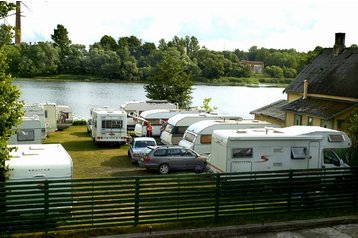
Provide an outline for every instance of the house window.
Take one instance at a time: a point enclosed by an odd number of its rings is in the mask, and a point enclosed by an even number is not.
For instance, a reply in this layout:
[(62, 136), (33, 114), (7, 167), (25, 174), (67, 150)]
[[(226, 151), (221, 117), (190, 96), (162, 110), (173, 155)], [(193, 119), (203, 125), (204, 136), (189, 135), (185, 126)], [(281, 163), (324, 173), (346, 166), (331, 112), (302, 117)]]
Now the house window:
[(321, 119), (321, 125), (319, 126), (326, 128), (328, 128), (332, 129), (333, 128), (332, 125), (333, 127), (332, 122), (331, 120), (327, 120)]
[(232, 149), (232, 158), (252, 158), (253, 156), (253, 148), (236, 148)]
[(302, 125), (302, 115), (295, 115), (294, 118), (294, 125)]
[(309, 126), (313, 126), (313, 117), (308, 117), (307, 120), (307, 125)]

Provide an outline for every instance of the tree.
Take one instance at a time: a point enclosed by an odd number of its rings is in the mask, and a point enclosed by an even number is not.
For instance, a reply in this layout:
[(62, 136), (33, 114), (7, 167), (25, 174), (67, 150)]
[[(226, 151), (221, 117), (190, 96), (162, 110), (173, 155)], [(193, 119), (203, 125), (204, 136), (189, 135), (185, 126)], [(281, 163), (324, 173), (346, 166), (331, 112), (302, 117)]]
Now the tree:
[[(19, 101), (20, 95), (20, 91), (12, 83), (11, 76), (7, 72), (8, 65), (7, 54), (7, 49), (14, 35), (12, 30), (14, 29), (6, 25), (1, 25), (0, 28), (0, 113), (0, 181), (4, 181), (8, 175), (8, 169), (5, 163), (10, 157), (9, 153), (15, 148), (8, 146), (8, 141), (14, 133), (12, 129), (13, 127), (18, 125), (21, 121), (21, 117), (23, 114), (22, 108), (23, 102)], [(6, 17), (9, 11), (13, 10), (16, 5), (2, 1), (0, 3), (0, 16)]]
[(153, 67), (148, 79), (148, 84), (144, 85), (144, 88), (147, 93), (146, 96), (151, 99), (158, 100), (167, 100), (173, 103), (178, 103), (180, 108), (185, 108), (191, 105), (191, 95), (193, 82), (191, 80), (191, 76), (187, 69), (187, 65), (185, 59), (175, 47), (171, 47), (161, 52), (161, 59), (157, 65)]
[(347, 118), (342, 127), (342, 130), (347, 133), (352, 142), (352, 146), (350, 150), (350, 156), (349, 154), (350, 164), (353, 165), (357, 165), (358, 163), (358, 162), (357, 158), (351, 158), (355, 156), (351, 156), (353, 155), (357, 155), (358, 153), (358, 108), (354, 109), (348, 118)]
[(70, 51), (71, 40), (69, 38), (67, 29), (62, 25), (60, 24), (58, 24), (56, 29), (54, 30), (54, 34), (51, 35), (51, 38), (54, 42), (54, 46), (59, 48), (60, 49), (59, 54), (61, 64), (60, 65), (60, 70), (61, 72), (64, 71), (64, 60), (68, 55)]
[(218, 109), (217, 108), (216, 106), (211, 107), (209, 104), (210, 104), (212, 98), (204, 98), (203, 100), (203, 104), (202, 108), (207, 112), (209, 113), (214, 111)]

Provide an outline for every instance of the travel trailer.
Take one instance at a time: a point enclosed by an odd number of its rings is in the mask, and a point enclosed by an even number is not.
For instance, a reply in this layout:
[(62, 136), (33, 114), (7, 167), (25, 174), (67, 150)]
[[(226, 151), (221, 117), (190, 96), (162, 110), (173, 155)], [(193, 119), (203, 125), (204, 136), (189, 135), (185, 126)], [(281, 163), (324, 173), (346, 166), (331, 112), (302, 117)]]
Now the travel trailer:
[(25, 104), (23, 108), (25, 111), (24, 116), (29, 117), (36, 115), (38, 116), (41, 123), (41, 136), (44, 140), (47, 136), (47, 128), (45, 120), (45, 113), (43, 105), (39, 104)]
[(168, 120), (168, 119), (177, 114), (186, 114), (198, 112), (199, 111), (194, 110), (186, 111), (187, 110), (173, 109), (156, 109), (154, 110), (150, 110), (142, 112), (138, 118), (135, 118), (136, 123), (135, 125), (135, 129), (134, 131), (136, 136), (145, 136), (146, 134), (146, 129), (149, 122), (152, 125), (153, 129), (152, 136), (157, 137), (159, 137), (161, 133), (161, 130), (163, 126)]
[(42, 106), (44, 107), (45, 115), (45, 122), (47, 126), (47, 131), (50, 132), (54, 132), (58, 130), (57, 125), (57, 105), (54, 103), (43, 103)]
[(169, 119), (165, 128), (160, 137), (162, 143), (168, 145), (178, 145), (180, 140), (183, 139), (183, 136), (187, 128), (191, 125), (199, 121), (208, 120), (221, 120), (219, 119), (228, 120), (237, 120), (242, 119), (241, 117), (232, 115), (225, 114), (211, 113), (196, 113), (194, 114), (179, 114), (175, 115)]
[(343, 132), (316, 126), (290, 126), (292, 127), (280, 128), (244, 129), (236, 130), (214, 130), (212, 137), (212, 148), (208, 163), (208, 170), (215, 173), (245, 172), (258, 171), (267, 171), (297, 169), (326, 168), (349, 167), (335, 152), (335, 149), (348, 148), (351, 146), (351, 139)]
[[(73, 164), (71, 157), (61, 144), (30, 144), (26, 145), (16, 145), (16, 151), (10, 152), (10, 159), (5, 162), (6, 166), (9, 166), (9, 178), (6, 182), (6, 187), (7, 191), (6, 198), (12, 201), (7, 204), (6, 211), (13, 213), (17, 213), (20, 215), (42, 214), (44, 209), (43, 207), (45, 193), (44, 186), (45, 181), (52, 180), (50, 181), (59, 180), (61, 184), (71, 183), (64, 180), (72, 180)], [(50, 211), (62, 212), (68, 214), (71, 208), (71, 193), (69, 189), (61, 193), (51, 194), (49, 202), (50, 206)], [(56, 197), (63, 199), (68, 195), (69, 202), (65, 206), (63, 200), (60, 205), (56, 201)], [(35, 181), (36, 183), (17, 184), (17, 182), (26, 182)], [(56, 188), (49, 188), (52, 190), (56, 190)]]
[(206, 120), (197, 122), (193, 124), (187, 128), (182, 139), (179, 143), (179, 145), (184, 147), (189, 148), (203, 155), (207, 155), (211, 153), (211, 141), (213, 130), (236, 129), (259, 128), (272, 127), (279, 127), (276, 125), (272, 124), (265, 121), (253, 120), (250, 119), (246, 120), (224, 120)]
[(91, 136), (93, 140), (96, 144), (116, 144), (121, 145), (126, 143), (128, 137), (127, 134), (127, 113), (120, 109), (114, 109), (106, 107), (97, 108), (91, 109), (92, 121), (92, 125)]
[(41, 144), (42, 142), (42, 124), (40, 119), (38, 115), (34, 115), (30, 117), (23, 116), (21, 124), (18, 127), (13, 129), (17, 132), (10, 138), (9, 143), (10, 145), (21, 144)]
[(67, 128), (71, 126), (73, 122), (73, 119), (72, 110), (69, 106), (65, 105), (58, 105), (56, 106), (57, 112), (57, 128), (58, 130), (62, 130)]
[(166, 100), (154, 100), (140, 101), (132, 100), (134, 101), (130, 101), (123, 103), (120, 107), (121, 109), (127, 112), (128, 119), (127, 121), (127, 125), (128, 129), (133, 130), (134, 130), (135, 126), (136, 123), (134, 118), (137, 117), (144, 111), (156, 109), (178, 109), (178, 104), (171, 103)]

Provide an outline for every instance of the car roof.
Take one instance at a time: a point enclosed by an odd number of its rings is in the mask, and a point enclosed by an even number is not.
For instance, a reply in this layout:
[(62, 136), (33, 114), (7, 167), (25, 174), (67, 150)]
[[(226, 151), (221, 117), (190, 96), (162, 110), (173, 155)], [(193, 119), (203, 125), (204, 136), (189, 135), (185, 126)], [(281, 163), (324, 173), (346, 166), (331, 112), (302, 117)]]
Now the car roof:
[(155, 139), (151, 137), (134, 137), (133, 140), (138, 141), (155, 141)]

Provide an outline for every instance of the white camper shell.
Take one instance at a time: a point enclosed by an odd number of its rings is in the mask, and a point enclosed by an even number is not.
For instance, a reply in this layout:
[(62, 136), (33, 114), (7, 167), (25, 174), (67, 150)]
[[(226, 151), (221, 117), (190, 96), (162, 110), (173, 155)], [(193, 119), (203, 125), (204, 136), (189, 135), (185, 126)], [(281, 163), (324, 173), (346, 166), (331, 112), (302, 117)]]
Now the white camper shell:
[(132, 100), (134, 101), (130, 101), (123, 103), (120, 107), (121, 109), (127, 112), (128, 117), (127, 124), (128, 129), (133, 130), (135, 127), (136, 122), (135, 122), (134, 118), (139, 116), (142, 112), (150, 110), (159, 109), (178, 109), (178, 104), (171, 103), (166, 100), (152, 100), (140, 101)]
[(66, 105), (58, 105), (56, 106), (57, 112), (57, 128), (58, 130), (62, 130), (67, 128), (71, 126), (73, 123), (73, 118), (72, 111), (71, 107), (70, 107)]
[(47, 125), (45, 119), (45, 111), (43, 105), (39, 104), (25, 104), (23, 108), (24, 108), (25, 111), (24, 116), (29, 117), (38, 116), (41, 123), (41, 136), (44, 140), (47, 136), (47, 132), (48, 133), (47, 129)]
[(271, 128), (231, 130), (214, 130), (212, 137), (212, 147), (208, 162), (209, 171), (217, 173), (264, 171), (298, 169), (323, 168), (328, 168), (347, 167), (348, 165), (343, 162), (335, 152), (334, 149), (347, 148), (351, 147), (351, 139), (343, 132), (315, 126), (292, 126), (284, 128)]
[(211, 140), (213, 131), (216, 130), (240, 129), (257, 128), (278, 127), (277, 125), (269, 123), (265, 121), (254, 120), (248, 119), (243, 120), (206, 120), (197, 122), (193, 124), (187, 128), (182, 139), (179, 143), (179, 145), (193, 150), (203, 155), (207, 155), (211, 153)]
[(116, 144), (121, 145), (126, 143), (127, 137), (127, 113), (120, 109), (114, 109), (106, 107), (99, 108), (95, 108), (91, 110), (92, 120), (92, 125), (91, 136), (93, 140), (96, 144)]
[(186, 114), (198, 112), (194, 110), (188, 111), (177, 109), (156, 109), (154, 110), (150, 110), (142, 112), (138, 118), (135, 118), (136, 123), (135, 126), (135, 135), (140, 137), (146, 135), (146, 131), (148, 123), (149, 123), (153, 126), (152, 136), (156, 136), (159, 137), (161, 133), (162, 128), (168, 120), (168, 119), (177, 114)]
[(215, 113), (195, 113), (193, 114), (179, 114), (175, 115), (169, 119), (165, 128), (160, 137), (162, 143), (168, 145), (178, 145), (180, 140), (182, 140), (185, 132), (188, 127), (197, 122), (207, 120), (218, 120), (222, 119), (233, 120), (238, 120), (242, 119), (241, 117), (232, 115)]
[[(61, 203), (54, 197), (49, 197), (50, 213), (57, 213), (70, 214), (71, 209), (72, 197), (70, 189), (73, 170), (73, 163), (70, 156), (61, 144), (30, 144), (28, 145), (16, 145), (17, 151), (10, 152), (10, 159), (5, 162), (6, 166), (9, 166), (10, 172), (9, 178), (6, 182), (6, 188), (8, 192), (6, 198), (9, 202), (6, 207), (6, 211), (23, 216), (34, 215), (43, 215), (44, 210), (45, 192), (44, 187), (46, 181), (50, 180), (54, 183), (68, 185), (69, 189), (56, 195), (62, 199)], [(34, 181), (37, 183), (28, 183), (24, 184), (23, 182), (29, 182)], [(49, 190), (56, 190), (56, 187), (53, 187)], [(67, 198), (68, 202), (62, 202)]]
[(22, 122), (17, 128), (13, 129), (17, 132), (10, 138), (9, 143), (10, 145), (21, 144), (41, 144), (42, 142), (42, 124), (40, 119), (38, 115), (34, 115), (30, 117), (22, 117)]

